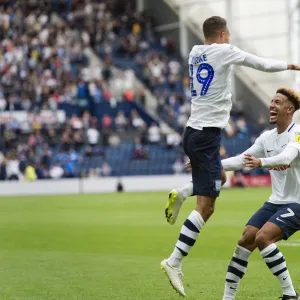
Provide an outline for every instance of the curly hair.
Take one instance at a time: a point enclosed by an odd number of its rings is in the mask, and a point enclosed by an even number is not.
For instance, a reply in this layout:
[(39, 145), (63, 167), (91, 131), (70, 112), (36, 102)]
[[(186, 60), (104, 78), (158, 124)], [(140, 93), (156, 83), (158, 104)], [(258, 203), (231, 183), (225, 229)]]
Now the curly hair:
[(290, 102), (294, 105), (296, 111), (297, 110), (300, 108), (300, 96), (296, 91), (286, 87), (282, 87), (278, 89), (276, 93), (279, 93), (287, 97)]

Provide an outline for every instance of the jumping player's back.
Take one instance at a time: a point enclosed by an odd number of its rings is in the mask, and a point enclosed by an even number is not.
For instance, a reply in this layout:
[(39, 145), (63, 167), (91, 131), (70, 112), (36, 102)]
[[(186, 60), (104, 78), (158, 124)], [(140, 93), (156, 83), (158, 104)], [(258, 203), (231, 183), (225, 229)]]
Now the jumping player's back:
[(230, 78), (231, 64), (242, 64), (244, 60), (244, 53), (237, 48), (229, 44), (212, 44), (210, 45), (198, 45), (194, 46), (189, 55), (189, 62), (190, 84), (192, 100), (191, 109), (191, 114), (187, 126), (200, 130), (204, 127), (215, 127), (224, 128), (228, 123), (230, 111), (232, 106), (231, 99)]

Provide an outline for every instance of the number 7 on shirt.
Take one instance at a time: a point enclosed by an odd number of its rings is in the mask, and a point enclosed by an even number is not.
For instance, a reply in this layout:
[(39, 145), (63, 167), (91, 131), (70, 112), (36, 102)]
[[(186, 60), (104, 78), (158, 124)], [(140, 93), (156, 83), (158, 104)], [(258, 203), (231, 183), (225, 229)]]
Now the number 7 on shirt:
[[(196, 97), (198, 95), (203, 96), (207, 94), (209, 88), (212, 81), (214, 77), (214, 71), (213, 67), (209, 64), (205, 63), (201, 63), (198, 67), (196, 73), (196, 78), (199, 83), (202, 84), (202, 88), (200, 92), (195, 89), (194, 84), (194, 65), (190, 63), (190, 69), (189, 67), (190, 73), (190, 85), (191, 93), (192, 97)], [(208, 72), (206, 77), (202, 77), (200, 73), (204, 70)]]

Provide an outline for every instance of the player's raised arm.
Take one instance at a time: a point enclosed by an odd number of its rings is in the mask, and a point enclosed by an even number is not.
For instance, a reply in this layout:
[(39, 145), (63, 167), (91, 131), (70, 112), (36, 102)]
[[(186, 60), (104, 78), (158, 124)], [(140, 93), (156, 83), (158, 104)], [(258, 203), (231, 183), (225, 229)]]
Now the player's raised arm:
[(274, 168), (284, 166), (289, 166), (298, 156), (300, 152), (300, 134), (297, 130), (296, 132), (291, 132), (289, 142), (285, 149), (280, 154), (266, 158), (256, 158), (254, 154), (254, 156), (250, 155), (246, 156), (246, 162), (244, 162), (244, 166), (248, 167), (249, 169), (262, 168)]
[(249, 67), (258, 70), (266, 72), (277, 72), (289, 70), (293, 70), (300, 71), (300, 64), (289, 64), (286, 62), (270, 58), (262, 58), (252, 54), (246, 52), (241, 50), (237, 47), (229, 44), (223, 46), (223, 52), (221, 58), (224, 65), (239, 65)]
[(286, 166), (290, 165), (295, 158), (299, 155), (299, 150), (289, 144), (288, 144), (284, 151), (279, 154), (278, 155), (266, 158), (262, 158), (260, 159), (262, 168), (271, 168), (275, 167)]
[(284, 167), (288, 166), (296, 159), (299, 154), (299, 150), (291, 145), (292, 144), (288, 144), (284, 151), (277, 155), (271, 157), (265, 158), (256, 158), (255, 155), (250, 154), (246, 154), (244, 155), (245, 161), (242, 165), (246, 167), (250, 170), (253, 170), (257, 168), (269, 168), (267, 169), (273, 168)]
[(221, 161), (223, 167), (225, 171), (233, 171), (242, 169), (244, 167), (245, 159), (245, 154), (249, 154), (253, 155), (257, 157), (261, 157), (264, 156), (263, 142), (263, 138), (264, 134), (263, 134), (258, 138), (257, 138), (255, 142), (251, 147), (241, 154), (237, 156), (228, 158)]
[(269, 58), (262, 58), (246, 52), (245, 59), (242, 65), (248, 67), (258, 70), (266, 72), (278, 72), (288, 70), (288, 66), (289, 66), (286, 62)]

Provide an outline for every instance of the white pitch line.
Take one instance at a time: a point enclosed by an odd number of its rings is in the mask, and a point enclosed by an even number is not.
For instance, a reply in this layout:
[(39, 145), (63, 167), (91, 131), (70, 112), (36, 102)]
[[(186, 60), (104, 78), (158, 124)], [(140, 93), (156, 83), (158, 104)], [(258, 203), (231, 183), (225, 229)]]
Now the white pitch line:
[(288, 242), (283, 241), (279, 242), (280, 246), (285, 246), (289, 247), (287, 246), (294, 247), (300, 247), (300, 239), (296, 239)]
[(282, 246), (289, 247), (300, 247), (300, 243), (284, 243), (280, 244), (280, 247), (284, 247)]

